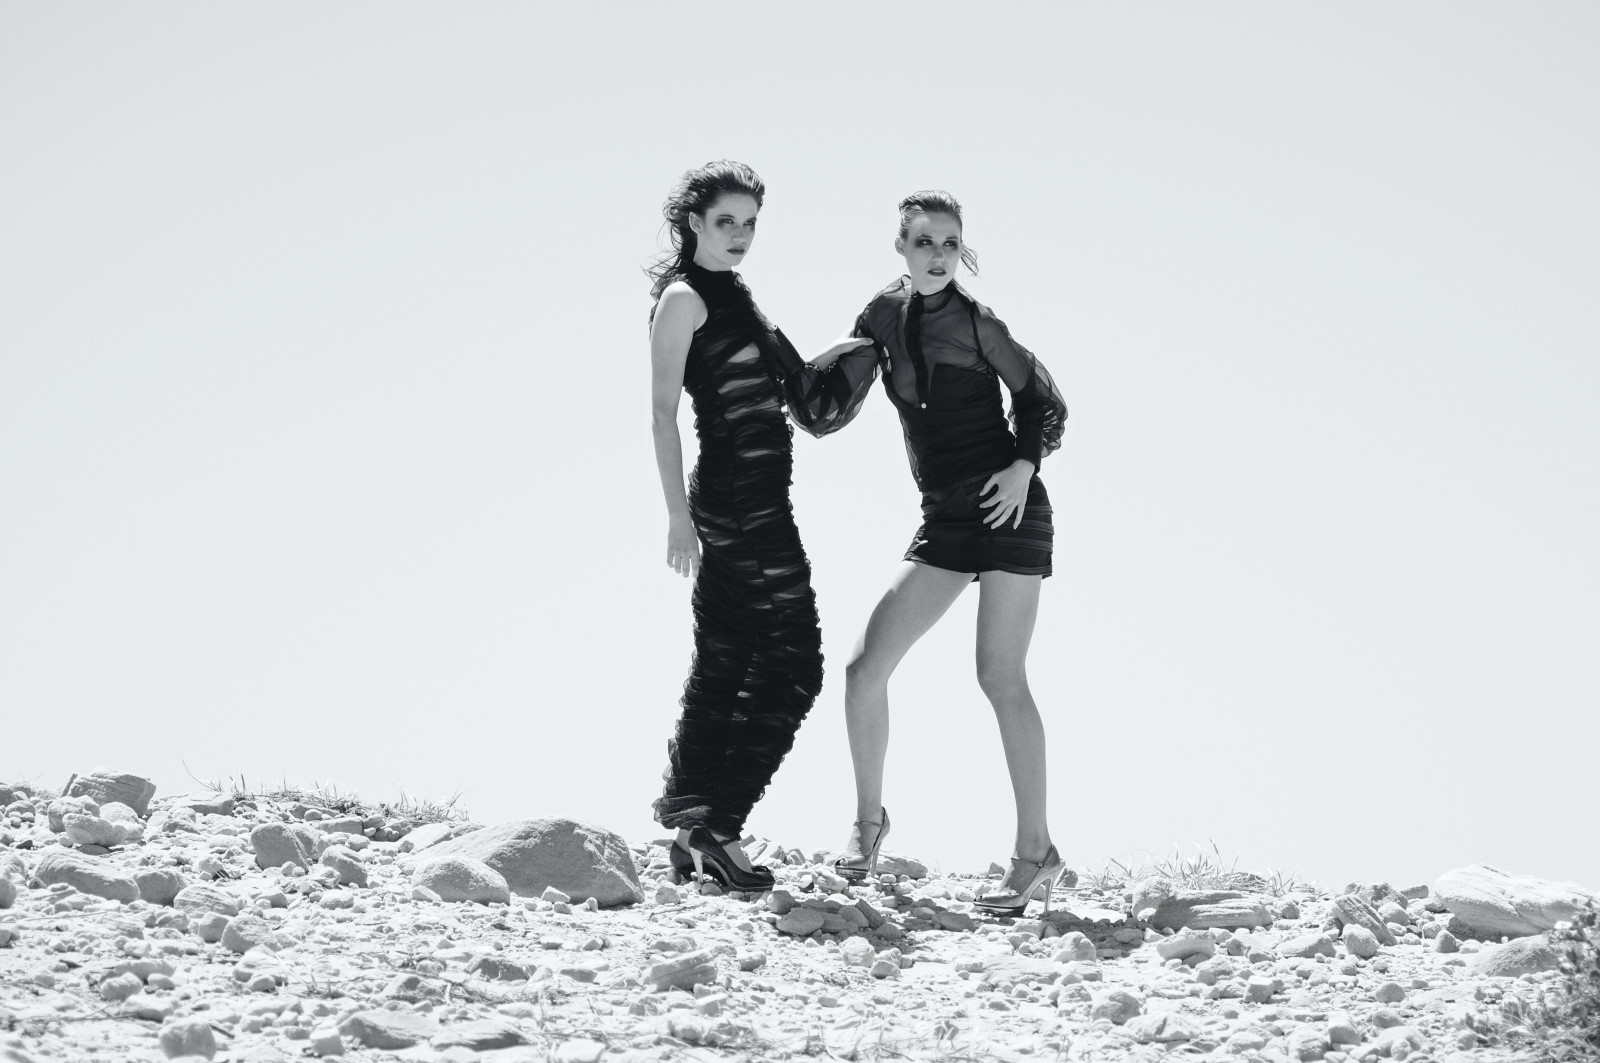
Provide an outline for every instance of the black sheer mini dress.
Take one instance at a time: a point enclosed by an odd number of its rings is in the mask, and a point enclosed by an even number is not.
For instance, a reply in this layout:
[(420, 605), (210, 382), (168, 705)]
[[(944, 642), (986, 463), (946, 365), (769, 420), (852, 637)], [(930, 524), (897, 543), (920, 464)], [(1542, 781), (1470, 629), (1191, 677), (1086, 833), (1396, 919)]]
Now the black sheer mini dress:
[(694, 657), (681, 701), (682, 714), (669, 744), (664, 793), (653, 804), (657, 821), (669, 829), (705, 826), (724, 836), (739, 837), (749, 812), (767, 787), (819, 692), (822, 680), (821, 638), (810, 568), (794, 521), (789, 492), (792, 476), (792, 431), (784, 410), (781, 366), (799, 361), (788, 341), (763, 317), (738, 274), (690, 265), (684, 278), (705, 303), (708, 318), (692, 337), (684, 370), (684, 386), (692, 400), (700, 454), (689, 478), (688, 503), (702, 546), (702, 560), (693, 591)]
[[(880, 368), (886, 391), (900, 418), (912, 474), (922, 494), (922, 522), (904, 558), (952, 571), (978, 573), (994, 570), (1049, 577), (1052, 569), (1053, 516), (1047, 492), (1037, 474), (1044, 456), (1060, 446), (1067, 409), (1054, 381), (1035, 356), (1014, 340), (1003, 322), (953, 281), (929, 297), (917, 293), (905, 276), (876, 295), (858, 317), (853, 334), (873, 341), (872, 347), (844, 355), (822, 372), (794, 359), (784, 362), (787, 394), (795, 419), (816, 436), (840, 429), (854, 417)], [(981, 506), (983, 483), (1021, 457), (1035, 466), (1019, 527), (1009, 519), (996, 529), (982, 522), (991, 511)], [(1010, 422), (1002, 401), (1001, 384), (1011, 393)]]

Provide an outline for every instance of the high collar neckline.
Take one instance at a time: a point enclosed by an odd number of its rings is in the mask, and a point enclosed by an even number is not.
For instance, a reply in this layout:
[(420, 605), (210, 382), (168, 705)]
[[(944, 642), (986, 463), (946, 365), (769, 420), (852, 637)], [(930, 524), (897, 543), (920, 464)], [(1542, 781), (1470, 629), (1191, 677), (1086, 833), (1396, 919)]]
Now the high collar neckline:
[(953, 277), (944, 287), (935, 292), (925, 296), (912, 287), (911, 292), (911, 300), (914, 305), (920, 304), (923, 310), (938, 310), (943, 308), (955, 294), (957, 290), (957, 285)]
[(732, 286), (736, 283), (737, 273), (732, 270), (710, 270), (691, 260), (687, 264), (686, 274), (704, 283)]

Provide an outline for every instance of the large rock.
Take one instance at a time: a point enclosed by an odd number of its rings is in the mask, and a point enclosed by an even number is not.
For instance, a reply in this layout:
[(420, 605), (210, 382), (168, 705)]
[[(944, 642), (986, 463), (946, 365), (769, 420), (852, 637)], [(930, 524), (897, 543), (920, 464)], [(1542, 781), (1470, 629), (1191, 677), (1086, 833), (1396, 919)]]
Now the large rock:
[(441, 1031), (436, 1021), (421, 1014), (372, 1009), (358, 1012), (345, 1019), (339, 1026), (339, 1031), (344, 1037), (353, 1039), (368, 1047), (389, 1050), (406, 1048), (429, 1040)]
[(547, 818), (512, 822), (484, 828), (434, 846), (405, 858), (411, 868), (443, 856), (463, 856), (482, 861), (505, 878), (511, 892), (528, 897), (539, 897), (547, 887), (554, 886), (577, 902), (593, 897), (604, 907), (642, 902), (643, 893), (630, 851), (624, 839), (609, 830), (566, 818)]
[(509, 903), (510, 892), (506, 879), (497, 871), (482, 861), (459, 855), (432, 856), (428, 858), (414, 872), (413, 884), (430, 890), (443, 901), (488, 904)]
[(1274, 919), (1263, 898), (1246, 895), (1238, 891), (1201, 891), (1176, 888), (1164, 879), (1142, 881), (1134, 890), (1133, 912), (1156, 929), (1252, 929), (1271, 926)]
[(1525, 876), (1514, 876), (1488, 865), (1473, 865), (1444, 873), (1436, 882), (1433, 893), (1451, 912), (1472, 928), (1485, 934), (1519, 937), (1539, 934), (1554, 927), (1557, 922), (1569, 920), (1589, 902), (1600, 903), (1600, 896), (1570, 883), (1561, 883)]
[(1189, 932), (1185, 932), (1161, 939), (1155, 943), (1158, 955), (1164, 960), (1177, 959), (1187, 961), (1192, 957), (1199, 957), (1194, 962), (1198, 963), (1215, 955), (1217, 948), (1216, 940), (1209, 935)]
[(490, 980), (511, 981), (527, 981), (531, 979), (535, 970), (535, 966), (518, 962), (508, 958), (489, 955), (477, 955), (466, 964), (466, 971)]
[(11, 908), (14, 904), (18, 893), (18, 889), (15, 883), (8, 877), (0, 875), (0, 910)]
[(1124, 1031), (1140, 1044), (1178, 1042), (1201, 1038), (1205, 1031), (1199, 1021), (1192, 1017), (1176, 1013), (1153, 1013), (1137, 1015), (1127, 1020), (1123, 1025)]
[(119, 802), (132, 808), (139, 817), (148, 816), (149, 802), (156, 792), (156, 785), (149, 780), (133, 774), (98, 769), (88, 774), (74, 776), (67, 786), (64, 797), (90, 795), (97, 803)]
[(364, 887), (368, 886), (368, 877), (365, 867), (353, 851), (343, 846), (331, 846), (323, 852), (319, 860), (321, 865), (332, 868), (338, 873), (340, 885)]
[(1375, 935), (1364, 927), (1353, 923), (1348, 923), (1343, 926), (1342, 938), (1349, 954), (1362, 959), (1369, 959), (1377, 954), (1380, 944)]
[(73, 813), (62, 815), (63, 831), (73, 843), (80, 846), (96, 845), (107, 848), (123, 845), (129, 840), (129, 832), (123, 824), (112, 822), (99, 816)]
[(1117, 1025), (1123, 1025), (1136, 1016), (1143, 1013), (1145, 1000), (1141, 993), (1123, 988), (1113, 988), (1094, 998), (1091, 1010), (1091, 1019), (1106, 1019)]
[(48, 852), (41, 860), (35, 872), (35, 879), (42, 885), (65, 883), (82, 893), (130, 903), (140, 899), (139, 887), (133, 877), (105, 861), (68, 850)]
[(400, 842), (398, 848), (401, 853), (416, 852), (480, 829), (480, 825), (469, 823), (436, 822), (422, 825), (409, 832)]
[(227, 924), (221, 940), (225, 948), (242, 955), (258, 947), (264, 947), (277, 953), (283, 946), (271, 923), (261, 916), (247, 912), (230, 920)]
[(133, 877), (138, 887), (141, 898), (148, 903), (161, 906), (173, 906), (176, 896), (189, 885), (182, 873), (173, 868), (138, 868), (133, 873)]
[(97, 816), (99, 811), (99, 803), (91, 797), (82, 796), (56, 798), (49, 803), (46, 810), (48, 825), (52, 832), (60, 833), (65, 831), (65, 817), (70, 814)]
[(1470, 966), (1472, 973), (1482, 976), (1515, 977), (1525, 974), (1559, 969), (1562, 953), (1541, 935), (1515, 939), (1497, 947), (1486, 949), (1475, 956)]
[(1398, 943), (1377, 911), (1357, 894), (1347, 893), (1334, 897), (1325, 926), (1341, 933), (1344, 927), (1352, 925), (1359, 926), (1371, 933), (1379, 944), (1392, 947)]
[(235, 798), (229, 795), (215, 794), (204, 795), (187, 797), (181, 801), (181, 806), (201, 815), (212, 814), (230, 816), (236, 803)]
[(1334, 957), (1336, 952), (1333, 942), (1326, 933), (1312, 931), (1298, 935), (1279, 944), (1276, 950), (1280, 956), (1294, 958), (1308, 958), (1318, 955)]
[(269, 822), (253, 828), (250, 836), (257, 866), (262, 869), (276, 868), (291, 863), (310, 869), (326, 847), (323, 837), (318, 831), (301, 825), (278, 822)]
[(205, 1016), (192, 1016), (168, 1021), (160, 1028), (159, 1042), (164, 1054), (170, 1059), (197, 1057), (211, 1059), (216, 1055), (218, 1048), (210, 1025)]
[(192, 917), (214, 912), (229, 917), (237, 915), (241, 909), (238, 899), (219, 887), (205, 883), (196, 883), (183, 888), (174, 895), (173, 905)]
[(516, 1025), (504, 1019), (489, 1018), (452, 1025), (432, 1038), (432, 1047), (440, 1050), (452, 1047), (466, 1048), (476, 1052), (483, 1052), (511, 1047), (528, 1043), (528, 1038)]
[(715, 954), (709, 949), (700, 949), (680, 954), (652, 965), (644, 972), (644, 981), (658, 990), (676, 988), (691, 991), (695, 985), (716, 983), (718, 976)]

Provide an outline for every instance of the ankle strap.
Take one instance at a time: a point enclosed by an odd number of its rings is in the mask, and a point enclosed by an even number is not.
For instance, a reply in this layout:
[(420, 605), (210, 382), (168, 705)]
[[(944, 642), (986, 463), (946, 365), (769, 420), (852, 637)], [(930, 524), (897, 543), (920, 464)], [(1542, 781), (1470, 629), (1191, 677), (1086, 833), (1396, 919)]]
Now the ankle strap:
[(1052, 862), (1052, 855), (1056, 860), (1060, 859), (1055, 846), (1051, 845), (1041, 860), (1035, 861), (1013, 855), (1010, 859), (1014, 862), (1018, 862), (1032, 865), (1042, 869), (1048, 864)]

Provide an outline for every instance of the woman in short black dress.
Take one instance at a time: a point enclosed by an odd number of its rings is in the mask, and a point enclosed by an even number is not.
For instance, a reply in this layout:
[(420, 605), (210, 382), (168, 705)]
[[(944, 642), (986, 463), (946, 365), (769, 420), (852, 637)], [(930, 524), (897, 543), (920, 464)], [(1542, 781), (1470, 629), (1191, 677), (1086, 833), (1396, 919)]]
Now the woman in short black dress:
[[(679, 832), (671, 854), (679, 872), (708, 873), (730, 888), (759, 891), (773, 884), (769, 869), (752, 867), (737, 843), (748, 815), (789, 749), (822, 684), (820, 634), (809, 566), (791, 512), (792, 432), (785, 415), (780, 366), (800, 361), (785, 337), (764, 318), (734, 268), (748, 254), (765, 190), (760, 178), (744, 164), (722, 160), (686, 173), (664, 206), (675, 253), (654, 267), (651, 339), (654, 448), (669, 515), (667, 564), (695, 582), (692, 599), (695, 628), (694, 656), (670, 750), (663, 795), (653, 804), (658, 822)], [(684, 389), (692, 398), (700, 452), (686, 492), (676, 411)], [(829, 352), (860, 347), (859, 338)]]
[[(837, 869), (851, 878), (872, 874), (889, 819), (880, 799), (888, 734), (887, 682), (904, 655), (973, 580), (980, 584), (977, 636), (978, 679), (997, 716), (1017, 808), (1017, 837), (1006, 888), (979, 901), (994, 910), (1021, 911), (1042, 885), (1048, 910), (1050, 888), (1065, 869), (1046, 823), (1046, 779), (1044, 729), (1025, 676), (1026, 652), (1036, 620), (1040, 583), (1051, 571), (1052, 509), (1037, 473), (1042, 457), (1059, 447), (1067, 408), (1048, 373), (988, 308), (974, 301), (953, 279), (958, 262), (974, 268), (975, 258), (963, 242), (961, 207), (947, 192), (919, 192), (901, 202), (897, 245), (909, 272), (874, 297), (857, 320), (850, 338), (870, 339), (874, 347), (846, 353), (844, 340), (805, 366), (785, 365), (792, 412), (817, 436), (839, 429), (853, 417), (878, 368), (902, 423), (913, 476), (922, 492), (923, 520), (892, 586), (877, 605), (847, 667), (846, 714), (857, 788), (857, 820)], [(1002, 406), (1001, 383), (1011, 393), (1011, 425)]]

